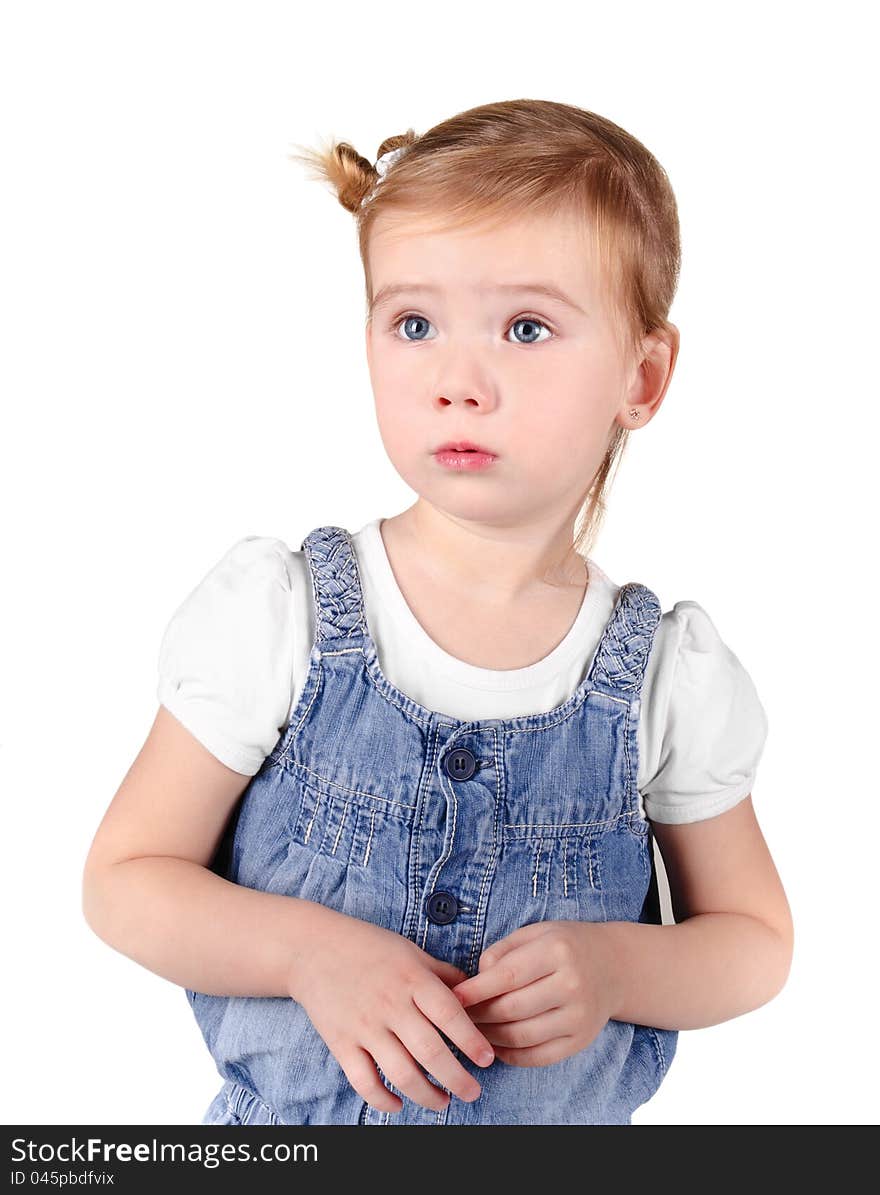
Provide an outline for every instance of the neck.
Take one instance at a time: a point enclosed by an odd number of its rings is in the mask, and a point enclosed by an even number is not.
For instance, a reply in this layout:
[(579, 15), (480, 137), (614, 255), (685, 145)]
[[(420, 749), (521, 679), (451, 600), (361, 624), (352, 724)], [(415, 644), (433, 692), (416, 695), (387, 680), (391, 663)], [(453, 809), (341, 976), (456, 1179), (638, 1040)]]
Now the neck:
[(421, 571), (440, 586), (449, 586), (467, 591), (483, 600), (507, 604), (547, 588), (573, 586), (584, 590), (587, 580), (586, 562), (573, 548), (573, 517), (555, 522), (536, 520), (530, 523), (507, 526), (462, 519), (446, 514), (420, 498), (413, 506), (382, 523), (382, 533), (388, 543), (395, 539), (409, 558), (417, 561)]

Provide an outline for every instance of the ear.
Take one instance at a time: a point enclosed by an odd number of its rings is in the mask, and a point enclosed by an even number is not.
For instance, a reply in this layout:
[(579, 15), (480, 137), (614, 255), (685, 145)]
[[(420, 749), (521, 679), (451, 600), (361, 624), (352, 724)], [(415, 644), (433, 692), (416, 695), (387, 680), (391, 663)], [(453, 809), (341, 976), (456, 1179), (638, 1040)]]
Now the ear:
[(642, 412), (636, 427), (643, 427), (653, 418), (662, 403), (671, 380), (678, 354), (680, 341), (680, 332), (676, 325), (671, 325), (669, 329), (657, 329), (642, 340), (641, 357), (617, 418), (621, 425), (632, 430), (634, 421), (630, 418), (630, 412), (633, 408)]

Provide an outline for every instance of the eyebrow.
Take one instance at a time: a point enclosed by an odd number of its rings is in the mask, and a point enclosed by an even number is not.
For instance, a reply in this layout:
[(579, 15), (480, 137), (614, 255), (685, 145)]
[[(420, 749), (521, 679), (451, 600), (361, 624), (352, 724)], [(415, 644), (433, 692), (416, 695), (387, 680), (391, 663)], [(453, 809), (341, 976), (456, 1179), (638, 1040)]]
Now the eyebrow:
[[(494, 284), (481, 289), (498, 292), (526, 292), (540, 295), (565, 305), (583, 315), (588, 314), (564, 292), (552, 284), (538, 283), (516, 283)], [(439, 293), (442, 288), (433, 285), (409, 283), (387, 284), (377, 292), (370, 306), (370, 314), (393, 298), (403, 293)]]

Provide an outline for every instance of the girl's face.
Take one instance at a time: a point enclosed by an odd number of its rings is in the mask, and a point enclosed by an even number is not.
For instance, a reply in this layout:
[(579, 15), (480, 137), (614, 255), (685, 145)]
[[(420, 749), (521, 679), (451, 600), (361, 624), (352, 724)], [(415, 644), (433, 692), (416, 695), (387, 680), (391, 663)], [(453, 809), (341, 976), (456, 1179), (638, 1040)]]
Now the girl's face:
[[(615, 421), (630, 427), (629, 407), (640, 406), (639, 427), (647, 423), (663, 396), (647, 390), (636, 363), (622, 361), (611, 313), (605, 308), (582, 222), (557, 216), (454, 231), (421, 231), (413, 222), (393, 228), (376, 218), (369, 245), (374, 301), (366, 331), (366, 349), (380, 432), (387, 453), (400, 476), (418, 495), (454, 518), (501, 526), (559, 520), (576, 514), (607, 449)], [(485, 469), (465, 471), (444, 466), (433, 455), (442, 444), (467, 439), (493, 452), (498, 458)], [(569, 301), (531, 289), (537, 285), (554, 287)]]

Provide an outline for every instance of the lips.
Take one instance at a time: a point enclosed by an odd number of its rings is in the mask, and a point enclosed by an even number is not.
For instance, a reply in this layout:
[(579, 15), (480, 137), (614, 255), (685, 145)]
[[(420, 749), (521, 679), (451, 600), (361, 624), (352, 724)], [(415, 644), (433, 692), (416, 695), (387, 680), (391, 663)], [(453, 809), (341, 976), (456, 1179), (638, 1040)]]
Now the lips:
[(447, 442), (438, 447), (434, 452), (445, 452), (450, 451), (482, 453), (488, 455), (497, 455), (490, 449), (466, 440), (460, 440)]

